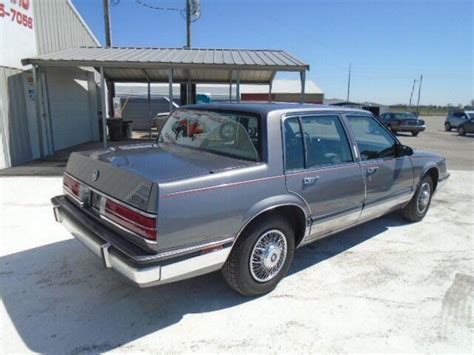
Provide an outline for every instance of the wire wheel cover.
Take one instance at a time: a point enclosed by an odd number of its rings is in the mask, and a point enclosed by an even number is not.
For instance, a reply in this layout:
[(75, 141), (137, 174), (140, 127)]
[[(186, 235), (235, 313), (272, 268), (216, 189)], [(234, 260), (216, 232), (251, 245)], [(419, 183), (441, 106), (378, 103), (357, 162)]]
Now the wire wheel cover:
[(252, 277), (258, 282), (266, 282), (274, 278), (281, 271), (286, 259), (288, 250), (286, 236), (280, 231), (275, 229), (266, 232), (261, 235), (255, 244), (251, 253), (249, 264)]

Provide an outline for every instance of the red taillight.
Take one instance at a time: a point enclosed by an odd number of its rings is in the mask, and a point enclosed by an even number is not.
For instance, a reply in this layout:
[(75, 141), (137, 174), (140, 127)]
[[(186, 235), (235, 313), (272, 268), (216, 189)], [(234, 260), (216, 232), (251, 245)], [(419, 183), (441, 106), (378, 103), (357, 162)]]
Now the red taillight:
[(78, 198), (80, 198), (81, 192), (81, 186), (79, 182), (66, 175), (64, 175), (63, 180), (63, 184), (72, 194)]
[(145, 216), (126, 207), (107, 199), (105, 204), (104, 215), (116, 223), (132, 231), (149, 240), (156, 240), (157, 238), (156, 218)]

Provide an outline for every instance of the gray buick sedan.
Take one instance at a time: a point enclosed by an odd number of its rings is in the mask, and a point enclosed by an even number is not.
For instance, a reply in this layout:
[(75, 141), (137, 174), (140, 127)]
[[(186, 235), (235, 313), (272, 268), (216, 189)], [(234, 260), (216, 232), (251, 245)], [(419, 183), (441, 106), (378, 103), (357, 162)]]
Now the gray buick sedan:
[(389, 130), (367, 111), (327, 106), (288, 104), (242, 104), (191, 105), (179, 108), (170, 115), (155, 143), (135, 145), (96, 151), (72, 153), (64, 177), (64, 195), (52, 198), (56, 220), (61, 223), (82, 243), (102, 260), (105, 267), (112, 268), (141, 287), (153, 286), (220, 270), (230, 287), (244, 295), (258, 295), (270, 292), (287, 273), (297, 248), (398, 209), (409, 222), (421, 221), (429, 209), (432, 196), (449, 178), (445, 159), (434, 154), (414, 150), (401, 144)]

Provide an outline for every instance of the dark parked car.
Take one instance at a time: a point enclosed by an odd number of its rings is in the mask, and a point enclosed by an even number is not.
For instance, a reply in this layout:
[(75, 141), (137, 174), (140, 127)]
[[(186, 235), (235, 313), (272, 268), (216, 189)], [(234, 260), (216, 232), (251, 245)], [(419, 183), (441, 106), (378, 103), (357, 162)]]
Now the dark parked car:
[(458, 110), (453, 110), (455, 111), (450, 111), (447, 117), (446, 118), (444, 126), (446, 131), (451, 131), (451, 129), (456, 128), (457, 128), (462, 124), (470, 119), (474, 118), (474, 111)]
[(381, 115), (379, 119), (394, 133), (401, 132), (411, 132), (413, 136), (417, 136), (420, 132), (425, 130), (426, 126), (425, 121), (417, 117), (413, 114), (409, 112), (405, 112), (397, 113), (388, 112)]
[(355, 109), (292, 104), (204, 104), (182, 107), (174, 111), (166, 122), (156, 143), (88, 152), (73, 153), (69, 159), (64, 177), (64, 195), (52, 198), (56, 220), (61, 223), (81, 242), (101, 259), (106, 267), (114, 269), (141, 287), (157, 285), (220, 270), (231, 287), (243, 295), (258, 295), (271, 291), (288, 271), (296, 248), (399, 209), (408, 221), (420, 221), (426, 216), (433, 195), (449, 178), (444, 158), (404, 146), (369, 112)]
[(474, 133), (474, 118), (472, 118), (460, 124), (457, 129), (458, 134), (462, 136), (466, 135), (466, 133)]

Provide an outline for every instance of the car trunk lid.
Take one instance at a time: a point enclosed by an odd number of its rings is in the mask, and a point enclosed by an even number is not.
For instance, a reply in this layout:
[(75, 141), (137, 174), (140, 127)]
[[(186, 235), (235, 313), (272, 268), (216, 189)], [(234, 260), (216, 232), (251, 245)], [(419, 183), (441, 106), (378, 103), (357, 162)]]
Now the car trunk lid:
[(106, 150), (72, 153), (68, 162), (66, 172), (90, 187), (140, 209), (148, 212), (157, 213), (158, 183), (175, 180), (214, 173), (220, 171), (249, 166), (255, 163), (173, 145), (162, 144), (158, 146), (150, 144), (142, 144), (111, 148)]

